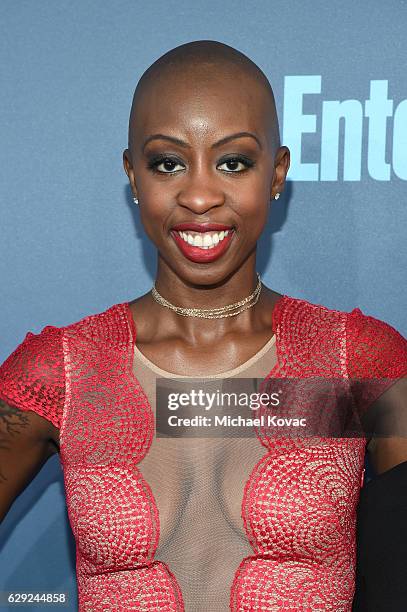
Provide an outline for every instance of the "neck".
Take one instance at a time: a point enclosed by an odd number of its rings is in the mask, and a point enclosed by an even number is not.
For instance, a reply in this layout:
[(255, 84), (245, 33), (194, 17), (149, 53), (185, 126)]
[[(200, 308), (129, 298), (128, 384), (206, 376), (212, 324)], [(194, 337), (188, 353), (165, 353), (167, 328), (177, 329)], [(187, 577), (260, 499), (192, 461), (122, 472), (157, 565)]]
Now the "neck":
[(246, 262), (242, 267), (226, 276), (219, 278), (219, 274), (211, 274), (211, 270), (202, 269), (193, 274), (181, 277), (159, 257), (155, 285), (157, 291), (167, 300), (173, 304), (185, 308), (194, 308), (209, 309), (223, 307), (237, 302), (245, 298), (255, 290), (258, 281), (255, 260)]
[[(214, 275), (211, 283), (210, 270), (199, 271), (192, 277), (182, 277), (177, 274), (159, 257), (155, 285), (158, 292), (171, 304), (184, 308), (196, 308), (207, 309), (220, 308), (242, 300), (251, 295), (257, 286), (258, 280), (255, 265), (255, 257), (249, 259), (236, 271), (220, 280)], [(262, 303), (262, 295), (264, 287), (262, 287), (259, 300), (256, 304), (235, 316), (215, 319), (208, 319), (196, 317), (185, 317), (159, 304), (151, 296), (151, 306), (156, 314), (160, 326), (165, 325), (167, 329), (173, 329), (175, 333), (181, 333), (184, 338), (196, 338), (201, 333), (215, 337), (223, 335), (229, 331), (239, 331), (246, 332), (256, 325), (255, 321)]]

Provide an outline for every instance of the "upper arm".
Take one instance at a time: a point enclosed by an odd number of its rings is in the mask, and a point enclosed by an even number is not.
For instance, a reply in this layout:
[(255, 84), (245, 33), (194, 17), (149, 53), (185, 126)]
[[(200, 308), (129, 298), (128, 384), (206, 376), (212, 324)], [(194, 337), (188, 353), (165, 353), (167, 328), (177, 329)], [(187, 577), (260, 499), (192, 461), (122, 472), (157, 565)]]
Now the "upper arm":
[(407, 460), (407, 376), (398, 380), (379, 397), (369, 409), (372, 437), (367, 447), (370, 460), (376, 474), (380, 474)]
[(366, 447), (374, 469), (378, 474), (384, 472), (407, 459), (407, 341), (394, 327), (383, 321), (363, 313), (357, 308), (348, 314), (347, 325), (347, 367), (354, 404), (365, 432), (371, 439)]
[(377, 399), (398, 380), (407, 375), (407, 341), (392, 325), (369, 315), (365, 315), (360, 309), (356, 308), (347, 314), (346, 353), (346, 363), (347, 371), (351, 384), (351, 390), (356, 409), (363, 419)]
[(25, 338), (0, 366), (0, 519), (4, 517), (15, 498), (32, 479), (51, 455), (58, 451), (59, 441), (59, 431), (62, 421), (65, 393), (65, 376), (62, 343), (62, 328), (47, 326), (38, 334), (28, 332)]
[(48, 458), (59, 450), (55, 442), (55, 427), (48, 421), (31, 410), (23, 411), (18, 408), (10, 406), (0, 399), (0, 521), (4, 518), (16, 497), (21, 493), (39, 471)]

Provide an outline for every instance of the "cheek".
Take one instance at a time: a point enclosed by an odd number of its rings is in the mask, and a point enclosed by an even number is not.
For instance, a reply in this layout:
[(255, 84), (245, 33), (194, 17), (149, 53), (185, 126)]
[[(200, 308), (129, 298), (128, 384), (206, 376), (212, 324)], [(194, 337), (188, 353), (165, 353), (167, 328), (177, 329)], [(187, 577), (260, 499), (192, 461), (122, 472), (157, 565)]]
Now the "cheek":
[(232, 196), (232, 201), (239, 203), (241, 203), (241, 207), (244, 212), (243, 214), (248, 216), (263, 213), (267, 215), (270, 197), (271, 186), (270, 182), (264, 172), (260, 172), (257, 174), (253, 174), (250, 181), (236, 181), (240, 185), (237, 185)]
[(139, 191), (140, 199), (152, 214), (156, 215), (157, 211), (161, 210), (167, 206), (170, 199), (169, 190), (167, 185), (153, 180), (150, 177), (139, 182)]
[(154, 193), (150, 193), (148, 198), (140, 199), (141, 203), (140, 208), (140, 218), (146, 234), (157, 246), (162, 240), (168, 217), (171, 213), (171, 209), (168, 204), (168, 195), (164, 198), (160, 199), (159, 194), (154, 197)]
[(252, 238), (257, 239), (263, 230), (268, 218), (269, 208), (269, 201), (265, 199), (264, 194), (259, 195), (258, 199), (255, 199), (252, 193), (250, 200), (241, 200), (241, 205), (237, 211), (243, 224), (244, 232)]
[(263, 206), (258, 206), (252, 218), (252, 230), (251, 235), (253, 242), (258, 240), (263, 232), (265, 228), (267, 221), (268, 213), (267, 209)]
[(240, 201), (245, 204), (242, 206), (242, 216), (250, 226), (257, 237), (260, 235), (267, 221), (270, 205), (270, 186), (269, 177), (262, 173), (257, 176), (257, 180), (253, 181), (251, 186), (244, 187), (240, 194)]
[(138, 167), (138, 171), (136, 173), (136, 181), (141, 202), (143, 202), (146, 208), (154, 214), (155, 214), (155, 209), (160, 209), (164, 206), (168, 206), (168, 202), (171, 198), (169, 181), (163, 180), (154, 175), (151, 170), (143, 167)]
[(162, 210), (157, 204), (153, 205), (149, 204), (149, 202), (144, 200), (141, 205), (140, 210), (140, 215), (142, 223), (148, 235), (157, 235), (162, 226)]

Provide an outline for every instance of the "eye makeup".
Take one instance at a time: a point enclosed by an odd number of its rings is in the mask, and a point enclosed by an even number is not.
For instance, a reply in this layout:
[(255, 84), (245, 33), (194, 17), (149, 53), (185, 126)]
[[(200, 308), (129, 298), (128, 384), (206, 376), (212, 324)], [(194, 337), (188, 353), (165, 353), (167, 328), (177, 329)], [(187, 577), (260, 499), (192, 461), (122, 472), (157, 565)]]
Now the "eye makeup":
[[(158, 154), (156, 155), (152, 155), (148, 157), (147, 168), (152, 171), (159, 174), (174, 174), (178, 172), (173, 170), (163, 171), (157, 169), (162, 164), (181, 165), (185, 167), (184, 162), (175, 156), (170, 154)], [(217, 167), (224, 164), (231, 163), (239, 163), (244, 166), (244, 170), (237, 170), (223, 171), (230, 174), (232, 173), (240, 174), (255, 166), (256, 162), (252, 159), (242, 154), (230, 154), (230, 155), (222, 157), (217, 164)]]

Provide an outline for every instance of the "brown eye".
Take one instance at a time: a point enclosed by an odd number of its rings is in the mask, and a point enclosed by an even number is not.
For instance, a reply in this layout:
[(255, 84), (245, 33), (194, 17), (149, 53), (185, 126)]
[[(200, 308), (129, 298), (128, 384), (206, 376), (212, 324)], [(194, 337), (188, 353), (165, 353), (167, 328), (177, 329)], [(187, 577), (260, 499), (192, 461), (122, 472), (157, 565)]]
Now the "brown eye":
[(175, 169), (178, 165), (183, 167), (181, 163), (177, 160), (173, 158), (161, 156), (151, 159), (148, 164), (148, 168), (153, 170), (155, 172), (163, 174), (171, 174), (180, 171)]
[(249, 168), (254, 166), (254, 162), (248, 158), (241, 156), (235, 156), (227, 159), (222, 162), (218, 167), (225, 165), (229, 166), (228, 167), (225, 172), (232, 173), (240, 173), (247, 170)]

